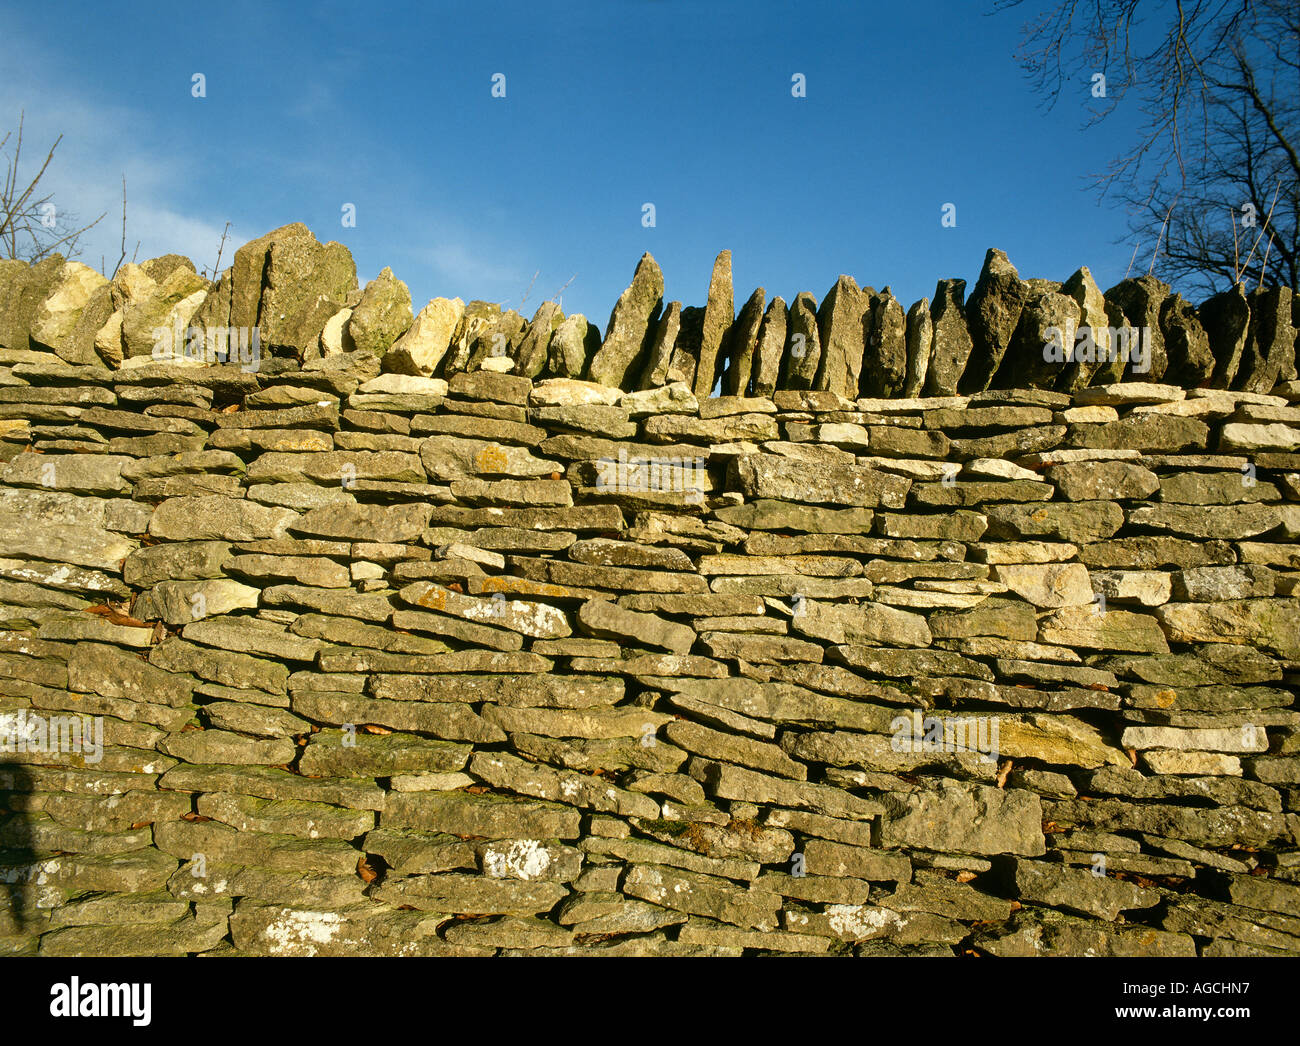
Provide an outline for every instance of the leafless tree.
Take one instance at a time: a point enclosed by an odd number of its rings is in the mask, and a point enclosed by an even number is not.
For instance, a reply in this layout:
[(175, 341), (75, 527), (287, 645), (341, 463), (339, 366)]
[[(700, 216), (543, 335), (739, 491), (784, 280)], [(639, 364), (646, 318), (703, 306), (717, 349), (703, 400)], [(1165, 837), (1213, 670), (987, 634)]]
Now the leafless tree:
[[(1085, 126), (1099, 123), (1121, 108), (1138, 115), (1138, 130), (1093, 181), (1101, 195), (1127, 207), (1131, 234), (1158, 275), (1188, 291), (1209, 292), (1238, 283), (1297, 286), (1300, 255), (1300, 5), (1290, 0), (1089, 0), (1056, 0), (1048, 11), (1026, 25), (1018, 57), (1049, 108), (1074, 88), (1088, 104)], [(994, 0), (996, 9), (1022, 8), (1027, 0)]]
[(50, 147), (38, 170), (29, 178), (20, 173), (22, 154), (25, 114), (21, 114), (16, 132), (7, 132), (0, 140), (0, 154), (5, 154), (6, 170), (0, 192), (0, 255), (35, 263), (57, 252), (70, 259), (80, 254), (80, 238), (103, 219), (103, 215), (86, 225), (78, 226), (74, 215), (55, 206), (52, 193), (42, 193), (40, 185), (62, 140), (61, 134)]

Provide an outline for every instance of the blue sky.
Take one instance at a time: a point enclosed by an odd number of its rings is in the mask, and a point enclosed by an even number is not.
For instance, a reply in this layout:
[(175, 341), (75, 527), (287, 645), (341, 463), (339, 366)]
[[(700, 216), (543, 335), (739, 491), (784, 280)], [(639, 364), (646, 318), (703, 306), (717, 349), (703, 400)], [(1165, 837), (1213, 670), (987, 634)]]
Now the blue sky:
[[(987, 247), (1006, 249), (1022, 275), (1062, 279), (1086, 263), (1104, 289), (1123, 277), (1133, 251), (1123, 213), (1099, 202), (1088, 181), (1125, 142), (1124, 112), (1084, 132), (1091, 97), (1086, 69), (1055, 109), (1045, 113), (1013, 56), (1021, 24), (1039, 5), (991, 16), (992, 0), (894, 3), (714, 2), (643, 0), (277, 5), (237, 1), (183, 9), (148, 4), (0, 3), (5, 70), (0, 73), (0, 127), (11, 127), (25, 108), (28, 159), (65, 134), (47, 180), (57, 203), (85, 218), (109, 214), (87, 240), (83, 261), (112, 266), (120, 249), (121, 175), (127, 176), (129, 250), (140, 240), (140, 258), (176, 251), (210, 267), (227, 220), (233, 246), (293, 220), (351, 248), (363, 283), (387, 265), (410, 286), (416, 309), (435, 295), (503, 301), (528, 313), (562, 287), (565, 312), (583, 312), (602, 327), (643, 251), (651, 251), (665, 272), (667, 298), (703, 305), (714, 255), (731, 248), (738, 306), (758, 284), (788, 300), (805, 289), (820, 299), (842, 271), (878, 289), (889, 283), (905, 305), (932, 293), (938, 277), (976, 278)], [(956, 205), (956, 228), (941, 227), (943, 204)], [(807, 97), (792, 97), (793, 74), (806, 75)], [(206, 76), (206, 98), (191, 97), (194, 73)], [(356, 228), (340, 224), (345, 202), (356, 206)], [(496, 73), (505, 74), (505, 99), (491, 97)], [(655, 205), (655, 227), (642, 227), (644, 203)], [(1136, 266), (1145, 273), (1150, 243)]]

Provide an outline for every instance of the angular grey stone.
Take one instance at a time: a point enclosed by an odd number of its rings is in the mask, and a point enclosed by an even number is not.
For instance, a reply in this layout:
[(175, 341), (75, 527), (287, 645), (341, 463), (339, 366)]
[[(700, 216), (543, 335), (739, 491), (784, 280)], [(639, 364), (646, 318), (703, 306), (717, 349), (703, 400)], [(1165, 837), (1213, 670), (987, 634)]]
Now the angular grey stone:
[(865, 347), (861, 371), (860, 394), (869, 397), (891, 397), (899, 395), (903, 390), (908, 374), (907, 320), (901, 305), (887, 289), (870, 296), (865, 331)]
[(217, 496), (170, 498), (156, 508), (149, 524), (149, 532), (153, 537), (166, 540), (199, 541), (215, 540), (242, 541), (280, 537), (291, 521), (298, 519), (298, 515), (291, 510), (260, 505), (246, 500)]
[(1245, 348), (1251, 320), (1250, 308), (1242, 284), (1237, 284), (1228, 290), (1215, 295), (1201, 305), (1197, 314), (1205, 328), (1214, 361), (1214, 367), (1210, 382), (1211, 388), (1224, 389), (1234, 386)]
[(662, 304), (663, 290), (663, 275), (653, 257), (647, 251), (639, 261), (631, 283), (620, 297), (612, 312), (602, 346), (591, 358), (587, 377), (600, 384), (621, 389), (626, 387), (629, 372), (639, 373), (649, 346), (652, 330)]
[(870, 293), (860, 289), (852, 277), (841, 275), (822, 301), (817, 313), (820, 357), (813, 387), (853, 399), (857, 397), (862, 375), (864, 343), (864, 319), (869, 317)]
[(727, 367), (724, 377), (724, 392), (728, 395), (742, 397), (748, 395), (755, 368), (755, 358), (765, 299), (765, 291), (761, 287), (756, 289), (741, 309), (727, 337), (725, 348)]
[(1017, 326), (1028, 290), (1004, 252), (991, 248), (986, 255), (979, 278), (964, 311), (972, 343), (972, 349), (964, 370), (956, 385), (963, 394), (987, 389), (997, 372)]
[(1020, 790), (1001, 790), (978, 784), (941, 780), (937, 787), (904, 795), (891, 794), (884, 799), (886, 811), (881, 823), (881, 844), (947, 852), (979, 854), (1015, 854), (1040, 857), (1047, 851), (1042, 831), (1043, 814), (1037, 795)]
[(1160, 326), (1169, 363), (1162, 380), (1168, 383), (1186, 388), (1201, 387), (1211, 378), (1215, 364), (1206, 330), (1193, 307), (1178, 294), (1173, 294), (1161, 305)]
[(731, 267), (731, 251), (723, 250), (718, 254), (713, 267), (703, 319), (697, 367), (693, 382), (693, 391), (698, 399), (703, 400), (711, 396), (720, 374), (721, 356), (727, 334), (735, 319), (734, 296)]
[(771, 397), (775, 390), (780, 373), (781, 361), (786, 342), (787, 318), (787, 305), (780, 296), (775, 296), (769, 304), (759, 329), (752, 370), (752, 395)]
[(814, 388), (822, 353), (818, 324), (816, 300), (809, 292), (800, 292), (790, 305), (786, 344), (781, 363), (777, 388), (806, 390)]
[(920, 397), (927, 383), (934, 341), (934, 325), (929, 306), (929, 299), (924, 298), (910, 306), (906, 316), (906, 375), (900, 394), (904, 398)]
[(385, 267), (376, 279), (367, 284), (347, 323), (347, 331), (358, 351), (382, 357), (398, 339), (412, 326), (414, 319), (409, 291), (404, 283), (395, 277), (391, 269)]

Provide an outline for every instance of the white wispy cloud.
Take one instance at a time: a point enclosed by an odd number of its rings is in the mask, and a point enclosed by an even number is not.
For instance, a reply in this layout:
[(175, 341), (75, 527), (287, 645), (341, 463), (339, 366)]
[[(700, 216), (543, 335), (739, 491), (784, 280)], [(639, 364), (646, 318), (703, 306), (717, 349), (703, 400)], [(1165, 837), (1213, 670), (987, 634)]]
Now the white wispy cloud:
[[(56, 139), (63, 137), (41, 182), (41, 194), (53, 193), (53, 202), (66, 219), (82, 226), (103, 216), (81, 239), (80, 260), (99, 269), (102, 261), (110, 271), (122, 252), (123, 177), (126, 182), (126, 260), (138, 251), (139, 260), (167, 253), (185, 253), (199, 269), (214, 264), (226, 220), (190, 211), (179, 201), (188, 176), (185, 161), (170, 147), (149, 114), (77, 92), (58, 73), (63, 64), (36, 39), (24, 38), (6, 43), (7, 74), (0, 82), (0, 132), (16, 130), (21, 113), (25, 125), (20, 175), (34, 176)], [(231, 224), (222, 264), (227, 265), (235, 249), (254, 235)], [(8, 156), (16, 141), (11, 137)]]

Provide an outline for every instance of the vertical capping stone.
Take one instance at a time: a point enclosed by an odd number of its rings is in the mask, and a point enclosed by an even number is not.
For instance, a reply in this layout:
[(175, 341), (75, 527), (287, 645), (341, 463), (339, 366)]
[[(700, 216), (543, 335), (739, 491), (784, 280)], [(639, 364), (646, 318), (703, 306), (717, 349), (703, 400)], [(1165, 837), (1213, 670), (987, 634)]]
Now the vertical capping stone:
[(1054, 290), (1045, 290), (1028, 295), (1010, 344), (992, 384), (999, 389), (1051, 389), (1063, 378), (1063, 371), (1072, 356), (1081, 313), (1078, 303), (1069, 295)]
[(705, 308), (692, 306), (682, 308), (679, 329), (676, 344), (674, 345), (669, 383), (683, 381), (689, 386), (693, 387), (698, 364), (705, 312)]
[(818, 332), (816, 300), (810, 292), (800, 292), (790, 307), (786, 346), (781, 367), (780, 388), (792, 390), (812, 390), (818, 370), (821, 354), (820, 336)]
[(638, 390), (645, 390), (664, 386), (670, 383), (670, 374), (681, 324), (682, 306), (678, 300), (669, 303), (655, 326), (645, 367), (637, 384)]
[(465, 368), (467, 373), (487, 369), (495, 369), (495, 366), (484, 366), (488, 360), (508, 360), (507, 368), (512, 370), (527, 329), (527, 320), (513, 308), (502, 312), (491, 327), (484, 328), (471, 352)]
[(719, 364), (726, 334), (735, 321), (734, 296), (731, 265), (731, 251), (723, 250), (716, 257), (711, 276), (699, 350), (698, 363), (694, 380), (694, 392), (699, 400), (711, 396), (719, 375)]
[(1232, 389), (1266, 394), (1280, 381), (1291, 381), (1296, 375), (1294, 346), (1296, 333), (1291, 323), (1291, 290), (1287, 287), (1269, 287), (1255, 290), (1249, 294), (1250, 321), (1240, 365)]
[(556, 329), (548, 345), (546, 374), (551, 377), (581, 378), (589, 361), (599, 349), (600, 337), (598, 329), (581, 313), (575, 313), (565, 318)]
[(1082, 266), (1065, 281), (1061, 292), (1072, 298), (1079, 307), (1079, 319), (1070, 359), (1056, 385), (1057, 391), (1074, 392), (1089, 386), (1097, 370), (1109, 355), (1112, 342), (1106, 302), (1088, 267)]
[(723, 388), (725, 395), (746, 396), (750, 387), (760, 325), (763, 319), (766, 296), (764, 288), (759, 287), (751, 295), (742, 308), (728, 335), (726, 352), (727, 360)]
[(988, 390), (1016, 329), (1028, 289), (1005, 253), (992, 247), (986, 255), (980, 275), (965, 310), (973, 347), (958, 387), (963, 394)]
[[(901, 304), (886, 286), (878, 295), (863, 291), (868, 298), (869, 307), (864, 317), (864, 335), (865, 349), (863, 354), (859, 389), (861, 396), (888, 398), (896, 396), (902, 391), (907, 374), (906, 317)], [(851, 391), (848, 396), (855, 398)]]
[[(111, 314), (111, 300), (108, 280), (97, 271), (79, 262), (70, 261), (64, 263), (44, 300), (38, 306), (31, 325), (30, 336), (33, 342), (52, 351), (63, 360), (74, 364), (89, 364), (94, 362), (93, 334)], [(90, 324), (82, 324), (82, 317), (93, 301), (98, 304), (99, 321), (91, 330)]]
[[(411, 326), (392, 346), (382, 359), (384, 371), (416, 376), (428, 377), (435, 373), (449, 350), (452, 338), (464, 314), (464, 302), (460, 299), (434, 298), (416, 316)], [(345, 308), (343, 321), (329, 320), (321, 337), (322, 354), (328, 355), (334, 347), (326, 336), (332, 324), (338, 327), (338, 349), (344, 348), (343, 337), (346, 333), (346, 325), (352, 310)]]
[(1250, 308), (1242, 284), (1236, 284), (1230, 289), (1212, 296), (1198, 308), (1198, 316), (1206, 331), (1214, 364), (1210, 382), (1211, 388), (1230, 389), (1235, 381), (1245, 347), (1250, 321)]
[(539, 305), (527, 327), (516, 354), (514, 373), (535, 379), (542, 374), (548, 360), (550, 340), (565, 317), (556, 301), (545, 301)]
[(381, 357), (411, 326), (414, 319), (409, 291), (405, 283), (397, 279), (390, 268), (385, 267), (376, 278), (367, 284), (357, 305), (348, 321), (347, 330), (358, 350)]
[(471, 355), (484, 331), (494, 329), (502, 313), (501, 305), (481, 300), (472, 300), (465, 306), (462, 316), (442, 365), (442, 376), (446, 377), (466, 371)]
[(657, 318), (662, 304), (664, 286), (662, 272), (650, 253), (645, 252), (637, 265), (632, 281), (613, 308), (602, 346), (591, 359), (588, 380), (610, 387), (624, 389), (630, 373), (636, 372), (648, 348), (654, 322)]
[[(1127, 361), (1122, 358), (1125, 354), (1121, 345), (1114, 361), (1105, 365), (1102, 370), (1112, 382), (1131, 381), (1157, 383), (1164, 376), (1168, 363), (1160, 321), (1161, 307), (1170, 294), (1170, 286), (1152, 276), (1144, 276), (1123, 280), (1106, 292), (1105, 298), (1122, 312), (1125, 323), (1132, 331)], [(1132, 351), (1138, 347), (1134, 342), (1140, 336), (1143, 340), (1143, 347), (1140, 354)], [(1146, 369), (1138, 372), (1134, 367), (1140, 360), (1145, 361)]]
[(930, 364), (934, 332), (928, 298), (922, 298), (910, 307), (906, 316), (905, 342), (906, 350), (906, 374), (901, 393), (903, 398), (915, 398), (921, 395), (927, 379)]
[(821, 351), (813, 388), (832, 392), (850, 399), (857, 398), (863, 363), (865, 315), (869, 307), (870, 293), (860, 289), (852, 277), (841, 274), (823, 300), (817, 312), (817, 326)]
[(1207, 333), (1191, 304), (1177, 294), (1172, 294), (1162, 305), (1160, 313), (1160, 326), (1168, 359), (1168, 367), (1164, 376), (1164, 383), (1187, 388), (1201, 387), (1213, 374), (1214, 362)]
[(769, 304), (759, 329), (752, 375), (752, 396), (771, 398), (775, 391), (780, 374), (781, 361), (785, 346), (788, 321), (786, 302), (779, 296), (775, 296)]
[(965, 370), (973, 345), (964, 313), (965, 279), (945, 279), (937, 282), (930, 313), (933, 332), (930, 364), (923, 390), (926, 396), (950, 397), (956, 395), (959, 382)]

